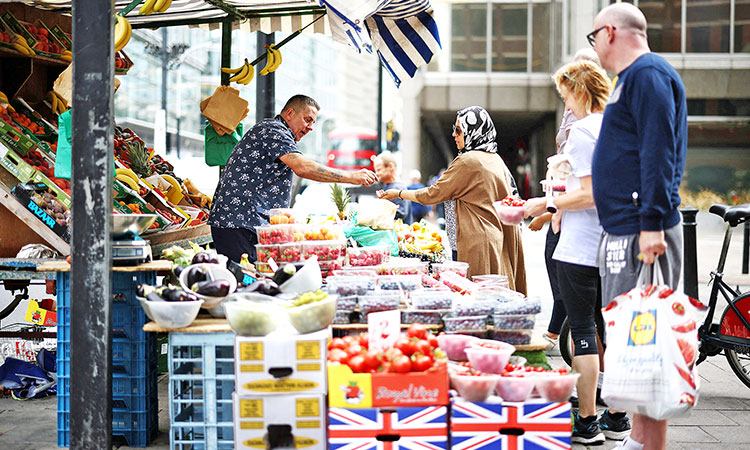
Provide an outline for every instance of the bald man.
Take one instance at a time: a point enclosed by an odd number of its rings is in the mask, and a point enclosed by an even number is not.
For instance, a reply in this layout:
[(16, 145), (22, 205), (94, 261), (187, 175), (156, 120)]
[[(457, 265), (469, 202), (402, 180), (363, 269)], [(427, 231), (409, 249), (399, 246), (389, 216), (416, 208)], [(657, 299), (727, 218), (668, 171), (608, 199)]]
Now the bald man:
[[(680, 222), (678, 189), (684, 172), (687, 138), (687, 110), (684, 86), (677, 72), (661, 57), (651, 53), (647, 40), (647, 22), (642, 12), (631, 4), (618, 2), (602, 10), (595, 18), (593, 30), (587, 37), (599, 57), (602, 67), (618, 75), (618, 81), (606, 108), (592, 164), (592, 181), (595, 204), (604, 233), (600, 244), (599, 265), (602, 276), (602, 302), (605, 307), (616, 295), (634, 288), (642, 265), (659, 261), (666, 284), (676, 290), (679, 280), (682, 257), (682, 236)], [(667, 421), (659, 421), (635, 413), (630, 436), (622, 445), (627, 449), (664, 449), (666, 444)], [(599, 420), (605, 432), (604, 420)]]

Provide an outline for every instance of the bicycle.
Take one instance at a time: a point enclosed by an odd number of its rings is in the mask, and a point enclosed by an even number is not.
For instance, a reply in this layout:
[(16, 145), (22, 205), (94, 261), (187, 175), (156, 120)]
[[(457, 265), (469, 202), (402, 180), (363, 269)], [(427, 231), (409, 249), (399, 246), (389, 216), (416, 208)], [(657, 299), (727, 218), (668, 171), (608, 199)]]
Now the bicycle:
[[(746, 386), (750, 387), (750, 292), (743, 293), (733, 289), (723, 281), (723, 273), (732, 233), (734, 228), (750, 219), (750, 204), (734, 206), (715, 204), (710, 207), (709, 212), (718, 215), (727, 223), (727, 227), (718, 264), (716, 270), (711, 272), (711, 289), (706, 317), (702, 325), (698, 328), (699, 342), (699, 354), (696, 365), (702, 363), (707, 357), (717, 355), (723, 351), (730, 367), (736, 375)], [(719, 323), (713, 323), (713, 318), (716, 311), (719, 291), (727, 302), (727, 306), (724, 310)]]

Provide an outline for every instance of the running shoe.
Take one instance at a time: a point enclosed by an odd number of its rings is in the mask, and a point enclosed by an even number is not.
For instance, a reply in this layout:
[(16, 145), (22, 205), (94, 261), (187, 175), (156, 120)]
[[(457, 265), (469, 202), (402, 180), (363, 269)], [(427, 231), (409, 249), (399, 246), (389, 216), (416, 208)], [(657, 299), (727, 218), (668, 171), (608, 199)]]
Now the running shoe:
[(573, 411), (573, 421), (572, 442), (590, 445), (602, 445), (605, 441), (605, 436), (600, 429), (598, 421), (596, 420), (587, 425), (582, 424), (580, 418), (578, 411)]
[(631, 426), (627, 415), (619, 419), (614, 419), (610, 414), (608, 409), (606, 409), (599, 419), (599, 424), (600, 428), (607, 439), (616, 440), (622, 440), (629, 436), (631, 431)]

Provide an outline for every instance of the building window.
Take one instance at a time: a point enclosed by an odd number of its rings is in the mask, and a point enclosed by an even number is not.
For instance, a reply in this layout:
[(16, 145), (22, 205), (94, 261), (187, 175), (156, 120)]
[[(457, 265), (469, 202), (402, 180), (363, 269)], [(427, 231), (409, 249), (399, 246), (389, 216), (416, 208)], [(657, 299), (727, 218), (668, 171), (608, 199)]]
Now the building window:
[(737, 53), (750, 53), (750, 0), (735, 0), (734, 42), (734, 51)]
[(638, 6), (647, 18), (648, 26), (647, 31), (649, 44), (652, 51), (662, 53), (677, 53), (681, 52), (681, 0), (669, 0), (665, 1), (640, 1)]
[(528, 9), (526, 4), (493, 4), (492, 9), (492, 18), (493, 22), (492, 29), (492, 71), (526, 72), (527, 68), (527, 52), (528, 32), (527, 21)]
[(686, 52), (691, 53), (729, 53), (729, 45), (730, 0), (687, 0), (687, 21)]
[(486, 18), (487, 4), (463, 4), (452, 6), (452, 42), (451, 71), (486, 71), (486, 55), (487, 33)]
[(532, 53), (531, 68), (532, 72), (550, 72), (551, 48), (551, 37), (552, 31), (550, 25), (551, 4), (547, 3), (533, 4), (532, 23)]

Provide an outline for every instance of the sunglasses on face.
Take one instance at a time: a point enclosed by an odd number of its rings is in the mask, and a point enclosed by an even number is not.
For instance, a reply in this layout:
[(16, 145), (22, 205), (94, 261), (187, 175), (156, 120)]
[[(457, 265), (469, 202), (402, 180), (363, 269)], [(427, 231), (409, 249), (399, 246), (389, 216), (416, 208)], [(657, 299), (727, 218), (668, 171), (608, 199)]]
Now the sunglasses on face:
[(462, 134), (462, 131), (460, 127), (457, 127), (455, 123), (454, 123), (452, 127), (453, 127), (453, 134), (458, 135)]
[(585, 36), (590, 46), (594, 47), (595, 43), (596, 35), (601, 31), (609, 26), (611, 26), (613, 30), (616, 30), (616, 27), (609, 25), (605, 25), (601, 27), (594, 30)]

